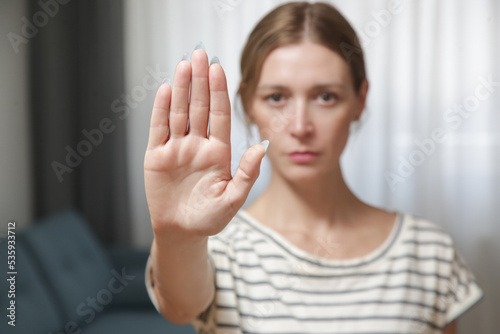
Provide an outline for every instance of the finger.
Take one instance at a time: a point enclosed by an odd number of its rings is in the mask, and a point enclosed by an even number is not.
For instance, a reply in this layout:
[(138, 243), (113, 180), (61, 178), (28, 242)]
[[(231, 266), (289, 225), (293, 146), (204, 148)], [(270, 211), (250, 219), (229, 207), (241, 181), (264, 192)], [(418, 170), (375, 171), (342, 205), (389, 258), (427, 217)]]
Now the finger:
[(263, 144), (257, 144), (250, 147), (244, 154), (241, 159), (240, 164), (233, 177), (226, 187), (226, 193), (225, 193), (235, 209), (239, 209), (244, 203), (252, 187), (259, 175), (261, 162), (266, 152), (269, 142), (265, 143)]
[(207, 55), (204, 50), (199, 49), (194, 51), (192, 55), (192, 75), (191, 92), (189, 108), (189, 132), (196, 135), (202, 136), (206, 138), (207, 134), (207, 129), (209, 108), (210, 104), (209, 99), (208, 72), (209, 68)]
[(169, 120), (170, 124), (170, 136), (173, 138), (186, 135), (186, 131), (188, 119), (188, 106), (189, 88), (191, 80), (191, 64), (187, 61), (181, 61), (177, 66), (174, 78), (172, 90), (172, 99), (170, 109), (170, 116)]
[(164, 84), (159, 87), (156, 95), (153, 107), (150, 123), (150, 131), (149, 135), (148, 148), (153, 148), (165, 144), (168, 139), (169, 131), (169, 124), (168, 115), (170, 106), (171, 92), (171, 88), (169, 84)]
[(210, 66), (209, 71), (210, 104), (209, 123), (209, 139), (216, 139), (228, 144), (230, 144), (231, 109), (227, 88), (226, 78), (223, 70), (219, 63), (215, 63)]

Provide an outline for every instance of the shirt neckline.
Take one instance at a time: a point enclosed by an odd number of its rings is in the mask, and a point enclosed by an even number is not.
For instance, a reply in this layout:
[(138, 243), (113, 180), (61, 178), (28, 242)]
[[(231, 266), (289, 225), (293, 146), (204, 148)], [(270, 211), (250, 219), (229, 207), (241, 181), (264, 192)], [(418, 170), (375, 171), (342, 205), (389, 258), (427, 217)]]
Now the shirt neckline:
[(381, 259), (391, 250), (399, 238), (405, 218), (404, 214), (396, 212), (396, 218), (390, 233), (381, 245), (367, 254), (361, 256), (348, 259), (331, 259), (317, 256), (296, 246), (276, 231), (263, 224), (242, 208), (237, 214), (243, 222), (251, 226), (257, 230), (268, 239), (273, 242), (292, 257), (300, 261), (306, 262), (310, 264), (328, 268), (336, 269), (353, 268), (365, 266)]

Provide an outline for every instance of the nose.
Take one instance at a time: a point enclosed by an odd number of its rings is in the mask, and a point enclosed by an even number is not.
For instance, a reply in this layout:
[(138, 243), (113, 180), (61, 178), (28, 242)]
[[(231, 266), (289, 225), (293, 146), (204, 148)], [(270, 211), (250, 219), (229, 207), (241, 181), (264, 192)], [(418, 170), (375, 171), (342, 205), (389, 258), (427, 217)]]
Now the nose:
[(290, 131), (293, 136), (298, 137), (305, 137), (311, 134), (314, 128), (311, 120), (311, 116), (307, 107), (307, 103), (304, 101), (297, 101), (294, 112), (291, 114), (292, 118), (289, 123), (290, 127)]

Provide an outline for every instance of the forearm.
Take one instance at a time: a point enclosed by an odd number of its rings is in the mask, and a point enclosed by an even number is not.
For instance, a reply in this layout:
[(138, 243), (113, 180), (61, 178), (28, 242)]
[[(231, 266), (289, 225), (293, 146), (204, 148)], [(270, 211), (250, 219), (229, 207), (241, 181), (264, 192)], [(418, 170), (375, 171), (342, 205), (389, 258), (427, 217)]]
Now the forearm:
[(154, 284), (154, 289), (160, 312), (168, 319), (176, 323), (183, 323), (191, 321), (194, 317), (206, 309), (212, 300), (214, 293), (214, 276), (213, 271), (208, 261), (207, 248), (207, 237), (187, 237), (181, 233), (165, 233), (161, 235), (155, 235), (151, 250), (152, 277)]

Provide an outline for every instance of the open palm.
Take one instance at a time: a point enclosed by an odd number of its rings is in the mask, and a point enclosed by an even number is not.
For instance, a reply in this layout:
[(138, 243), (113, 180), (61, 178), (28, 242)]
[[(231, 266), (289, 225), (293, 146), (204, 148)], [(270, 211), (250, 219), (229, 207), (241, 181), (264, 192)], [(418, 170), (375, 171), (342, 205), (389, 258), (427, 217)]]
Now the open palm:
[(167, 84), (162, 85), (158, 90), (152, 113), (149, 140), (144, 162), (146, 194), (154, 230), (157, 234), (172, 229), (179, 229), (197, 235), (213, 235), (222, 230), (241, 207), (258, 175), (260, 163), (265, 153), (265, 148), (261, 145), (254, 145), (246, 151), (233, 178), (231, 174), (231, 150), (230, 137), (231, 111), (225, 75), (221, 66), (216, 63), (209, 65), (206, 53), (202, 50), (195, 50), (192, 55), (192, 63), (186, 60), (180, 62), (177, 66), (172, 88)]

